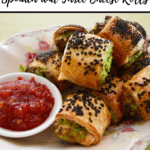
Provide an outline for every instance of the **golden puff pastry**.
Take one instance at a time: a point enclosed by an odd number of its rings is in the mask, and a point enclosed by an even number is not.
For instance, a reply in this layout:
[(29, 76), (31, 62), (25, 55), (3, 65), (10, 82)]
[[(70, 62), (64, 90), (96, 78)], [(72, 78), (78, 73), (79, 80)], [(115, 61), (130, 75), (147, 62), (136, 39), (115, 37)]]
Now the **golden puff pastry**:
[(78, 143), (82, 145), (87, 146), (93, 145), (99, 143), (104, 132), (110, 123), (111, 114), (110, 113), (104, 102), (98, 97), (89, 95), (88, 93), (80, 92), (70, 95), (69, 94), (64, 102), (62, 109), (60, 111), (56, 116), (56, 118), (54, 130), (56, 135), (62, 139), (73, 143)]
[(105, 80), (105, 83), (102, 85), (100, 90), (88, 90), (88, 92), (96, 96), (98, 96), (102, 98), (110, 111), (111, 115), (111, 124), (118, 124), (121, 119), (123, 116), (123, 114), (121, 106), (121, 98), (123, 90), (123, 82), (120, 78), (113, 76), (109, 75)]
[(139, 57), (137, 61), (136, 61), (130, 66), (126, 68), (122, 68), (121, 67), (120, 72), (122, 72), (121, 79), (125, 81), (130, 80), (128, 79), (132, 79), (130, 78), (141, 70), (145, 68), (146, 66), (150, 65), (150, 53), (146, 52), (143, 52), (140, 57)]
[(55, 32), (53, 36), (53, 40), (55, 45), (56, 45), (57, 49), (63, 52), (65, 48), (70, 36), (76, 31), (80, 31), (86, 33), (87, 33), (87, 31), (84, 27), (77, 25), (69, 24), (71, 25), (66, 25), (61, 27), (57, 30)]
[(66, 81), (58, 81), (58, 78), (60, 70), (61, 65), (62, 53), (57, 51), (51, 51), (49, 52), (43, 53), (39, 55), (34, 59), (26, 70), (26, 72), (29, 72), (34, 73), (38, 75), (42, 76), (48, 79), (54, 83), (58, 87), (60, 91), (62, 91), (69, 87), (71, 84), (70, 82)]
[(141, 51), (146, 51), (146, 49), (145, 45), (146, 41), (141, 33), (131, 22), (127, 21), (124, 20), (119, 17), (115, 16), (117, 17), (112, 17), (105, 25), (104, 27), (98, 34), (100, 37), (105, 38), (112, 41), (114, 44), (113, 56), (113, 60), (116, 64), (118, 67), (126, 65), (133, 62), (133, 59), (137, 58), (133, 56), (138, 56), (143, 52)]
[(80, 86), (84, 87), (99, 90), (100, 86), (105, 80), (111, 67), (112, 58), (113, 44), (109, 40), (103, 39), (96, 35), (92, 34), (87, 34), (77, 31), (70, 37), (70, 38), (65, 49), (64, 54), (62, 59), (62, 63), (60, 71), (60, 76), (59, 74), (58, 80), (67, 80)]
[(129, 80), (124, 84), (124, 86), (122, 98), (122, 103), (123, 109), (125, 116), (129, 119), (139, 119), (148, 120), (150, 117), (150, 65), (149, 65), (136, 74)]

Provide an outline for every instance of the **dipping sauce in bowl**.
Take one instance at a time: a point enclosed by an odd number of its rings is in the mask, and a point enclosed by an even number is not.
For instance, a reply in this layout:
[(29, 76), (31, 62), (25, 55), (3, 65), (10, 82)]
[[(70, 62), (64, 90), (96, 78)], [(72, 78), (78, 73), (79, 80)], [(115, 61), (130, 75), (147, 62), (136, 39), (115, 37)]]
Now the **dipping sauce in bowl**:
[(28, 80), (26, 80), (22, 77), (18, 77), (18, 79), (13, 81), (5, 82), (0, 84), (0, 127), (16, 131), (24, 131), (32, 129), (38, 126), (44, 122), (48, 117), (54, 105), (54, 98), (52, 94), (45, 84), (43, 84), (36, 82), (34, 77)]
[(31, 136), (41, 132), (46, 129), (51, 125), (52, 125), (55, 120), (55, 116), (59, 111), (62, 106), (62, 97), (60, 92), (56, 86), (53, 83), (46, 79), (42, 77), (35, 74), (22, 72), (15, 72), (17, 73), (12, 73), (1, 76), (0, 77), (0, 136), (2, 136), (14, 138), (21, 138)]

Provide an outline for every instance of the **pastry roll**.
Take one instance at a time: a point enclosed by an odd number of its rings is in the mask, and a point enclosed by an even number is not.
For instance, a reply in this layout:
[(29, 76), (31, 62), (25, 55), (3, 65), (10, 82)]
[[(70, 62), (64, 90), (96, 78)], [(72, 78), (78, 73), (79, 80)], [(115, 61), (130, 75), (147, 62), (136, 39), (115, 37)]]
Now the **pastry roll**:
[(123, 111), (126, 118), (131, 119), (141, 119), (146, 120), (150, 118), (150, 65), (149, 65), (136, 74), (129, 80), (125, 83), (123, 87), (124, 87), (123, 91), (122, 100)]
[(144, 39), (147, 39), (147, 34), (145, 30), (139, 23), (135, 22), (129, 22), (139, 31), (140, 31)]
[(112, 57), (113, 45), (109, 40), (103, 39), (96, 35), (92, 34), (85, 34), (81, 32), (77, 31), (70, 37), (70, 38), (68, 43), (65, 49), (64, 54), (62, 59), (62, 63), (60, 71), (60, 74), (58, 78), (60, 80), (67, 80), (80, 86), (88, 88), (96, 89), (98, 90), (100, 86), (105, 80), (111, 67)]
[(114, 44), (113, 56), (113, 60), (117, 65), (119, 67), (125, 65), (126, 65), (129, 63), (133, 63), (133, 59), (135, 61), (138, 55), (139, 56), (144, 51), (146, 51), (145, 42), (145, 40), (142, 35), (140, 31), (128, 21), (122, 20), (121, 18), (117, 17), (112, 17), (106, 24), (104, 27), (98, 34), (100, 37), (105, 38), (112, 41)]
[(120, 78), (109, 75), (106, 79), (104, 84), (102, 85), (100, 90), (89, 90), (89, 93), (93, 94), (93, 95), (101, 97), (104, 101), (108, 108), (111, 114), (111, 124), (118, 124), (121, 119), (123, 115), (122, 109), (121, 106), (121, 100), (120, 102), (122, 94), (123, 82)]
[(97, 34), (104, 28), (107, 23), (112, 17), (110, 16), (106, 16), (105, 19), (105, 21), (100, 23), (98, 22), (96, 23), (93, 29), (88, 32), (91, 34), (99, 35)]
[(57, 136), (66, 141), (74, 143), (78, 143), (85, 146), (88, 146), (96, 144), (100, 141), (103, 134), (105, 130), (110, 123), (110, 120), (111, 116), (109, 111), (104, 102), (98, 97), (92, 96), (87, 93), (81, 92), (80, 92), (70, 95), (69, 94), (64, 102), (62, 109), (60, 111), (56, 116), (54, 131)]
[(120, 72), (122, 72), (121, 79), (125, 81), (129, 80), (130, 78), (131, 80), (131, 77), (147, 66), (150, 65), (150, 53), (146, 52), (143, 52), (140, 57), (139, 57), (137, 61), (136, 61), (130, 66), (126, 68), (121, 68)]
[(72, 25), (66, 25), (62, 27), (61, 27), (54, 33), (53, 40), (58, 50), (63, 51), (64, 51), (65, 48), (70, 36), (76, 31), (80, 31), (86, 33), (87, 33), (87, 30), (83, 27), (78, 25), (74, 25), (70, 24)]
[(26, 72), (34, 73), (38, 75), (42, 76), (48, 79), (54, 83), (60, 90), (61, 91), (65, 90), (65, 89), (71, 85), (71, 83), (67, 81), (58, 81), (58, 78), (60, 70), (62, 55), (62, 53), (57, 51), (52, 51), (44, 53), (43, 53), (39, 55), (34, 59), (26, 70)]

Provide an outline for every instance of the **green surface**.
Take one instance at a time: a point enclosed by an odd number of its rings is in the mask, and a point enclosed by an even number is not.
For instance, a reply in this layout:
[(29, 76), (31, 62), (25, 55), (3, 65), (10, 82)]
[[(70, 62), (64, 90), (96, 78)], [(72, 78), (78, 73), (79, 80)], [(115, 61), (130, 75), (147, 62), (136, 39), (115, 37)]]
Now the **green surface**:
[(150, 150), (150, 145), (145, 149), (146, 150)]

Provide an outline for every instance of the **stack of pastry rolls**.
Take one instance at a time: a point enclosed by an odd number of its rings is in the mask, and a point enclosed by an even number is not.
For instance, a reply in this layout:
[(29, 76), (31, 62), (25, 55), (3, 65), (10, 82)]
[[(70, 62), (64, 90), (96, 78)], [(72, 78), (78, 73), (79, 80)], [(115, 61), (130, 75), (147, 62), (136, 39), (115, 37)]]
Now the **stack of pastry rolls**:
[(118, 17), (106, 17), (105, 23), (97, 23), (95, 28), (88, 33), (85, 33), (77, 31), (71, 35), (66, 45), (62, 59), (62, 63), (58, 80), (62, 81), (67, 80), (77, 85), (85, 88), (84, 92), (79, 92), (68, 95), (61, 110), (56, 116), (54, 132), (57, 136), (66, 141), (74, 143), (78, 143), (85, 146), (93, 145), (99, 143), (104, 132), (109, 125), (115, 125), (119, 124), (123, 116), (129, 119), (135, 118), (138, 120), (146, 120), (150, 118), (149, 101), (150, 92), (147, 91), (150, 85), (150, 75), (144, 73), (150, 70), (150, 66), (146, 68), (144, 67), (150, 64), (148, 62), (141, 66), (134, 74), (130, 74), (130, 78), (125, 78), (129, 68), (133, 67), (134, 64), (142, 59), (149, 59), (149, 55), (147, 51), (147, 42), (145, 30), (138, 24), (134, 22), (125, 21)]
[(63, 105), (56, 117), (54, 125), (54, 133), (63, 140), (74, 143), (78, 143), (85, 146), (88, 146), (96, 144), (100, 142), (103, 134), (109, 125), (117, 125), (122, 121), (123, 116), (128, 119), (146, 120), (150, 118), (150, 90), (149, 92), (150, 84), (150, 61), (149, 53), (147, 50), (148, 42), (147, 35), (143, 27), (137, 23), (124, 20), (119, 17), (112, 17), (108, 16), (103, 23), (96, 23), (95, 27), (89, 32), (83, 27), (74, 25), (67, 25), (60, 28), (54, 33), (54, 42), (57, 52), (53, 52), (53, 54), (47, 54), (37, 57), (30, 65), (27, 71), (32, 71), (33, 67), (36, 74), (35, 68), (41, 67), (45, 75), (48, 71), (48, 78), (54, 82), (60, 89), (65, 90), (69, 86), (74, 84), (83, 88), (85, 90), (69, 94), (67, 96), (63, 103)]

